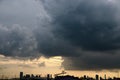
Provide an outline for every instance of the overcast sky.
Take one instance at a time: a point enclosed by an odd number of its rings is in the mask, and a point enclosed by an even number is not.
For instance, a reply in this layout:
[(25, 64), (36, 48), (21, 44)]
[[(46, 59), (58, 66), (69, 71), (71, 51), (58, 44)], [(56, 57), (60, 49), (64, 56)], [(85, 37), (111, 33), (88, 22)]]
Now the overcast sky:
[[(62, 56), (63, 60), (65, 61), (60, 61), (59, 65), (61, 63), (63, 64), (58, 66), (62, 66), (67, 70), (103, 70), (107, 69), (108, 70), (119, 69), (120, 67), (120, 32), (120, 5), (119, 7), (120, 1), (118, 0), (75, 0), (77, 1), (69, 0), (15, 0), (0, 0), (0, 51), (1, 55), (14, 58), (19, 57), (20, 61), (23, 58), (30, 58), (34, 59), (43, 56), (49, 59), (51, 57), (58, 56)], [(44, 61), (43, 63), (38, 66), (44, 66)], [(3, 58), (0, 57), (2, 60)]]

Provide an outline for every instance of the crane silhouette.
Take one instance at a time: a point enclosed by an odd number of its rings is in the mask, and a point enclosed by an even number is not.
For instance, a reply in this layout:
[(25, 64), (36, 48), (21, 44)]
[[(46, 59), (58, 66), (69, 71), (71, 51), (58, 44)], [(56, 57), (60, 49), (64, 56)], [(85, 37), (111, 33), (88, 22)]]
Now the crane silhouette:
[(68, 72), (63, 71), (60, 73), (58, 73), (54, 75), (56, 77), (57, 76), (66, 74)]

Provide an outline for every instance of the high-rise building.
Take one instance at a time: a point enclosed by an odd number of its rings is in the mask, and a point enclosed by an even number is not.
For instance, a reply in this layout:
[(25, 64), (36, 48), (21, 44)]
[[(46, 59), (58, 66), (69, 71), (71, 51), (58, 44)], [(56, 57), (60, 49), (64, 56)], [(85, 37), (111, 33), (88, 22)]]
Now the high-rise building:
[(105, 73), (104, 78), (106, 80), (106, 75)]
[(52, 76), (51, 74), (47, 74), (47, 80), (51, 80)]
[(20, 80), (23, 78), (23, 72), (20, 72)]
[(99, 80), (99, 75), (94, 76), (96, 77), (96, 80)]

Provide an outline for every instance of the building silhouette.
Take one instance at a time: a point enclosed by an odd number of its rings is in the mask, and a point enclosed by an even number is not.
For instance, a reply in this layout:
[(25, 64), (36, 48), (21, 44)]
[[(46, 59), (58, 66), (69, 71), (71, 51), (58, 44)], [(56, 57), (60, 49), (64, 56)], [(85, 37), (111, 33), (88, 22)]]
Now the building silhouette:
[(95, 78), (96, 76), (96, 80), (99, 80), (99, 75), (96, 74)]
[(20, 72), (20, 80), (23, 78), (23, 72)]
[[(90, 77), (86, 75), (80, 76), (82, 77), (77, 77), (69, 75), (65, 75), (64, 73), (65, 73), (63, 70), (62, 72), (55, 75), (54, 74), (54, 79), (53, 76), (51, 74), (47, 74), (45, 77), (41, 77), (41, 75), (27, 74), (22, 73), (24, 72), (20, 72), (19, 77), (20, 78), (15, 78), (17, 77), (9, 79), (1, 76), (1, 79), (0, 80), (120, 80), (120, 78), (118, 77), (109, 77), (107, 78), (105, 74), (104, 77), (99, 76), (101, 75), (96, 74), (94, 78), (92, 77)], [(63, 74), (64, 74), (64, 75), (63, 76)]]

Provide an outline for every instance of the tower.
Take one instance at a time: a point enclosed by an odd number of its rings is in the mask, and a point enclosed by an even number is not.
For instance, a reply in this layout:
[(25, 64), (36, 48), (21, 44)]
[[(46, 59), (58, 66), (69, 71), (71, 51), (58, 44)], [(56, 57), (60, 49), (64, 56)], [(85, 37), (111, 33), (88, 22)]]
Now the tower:
[(94, 76), (96, 77), (96, 80), (99, 80), (99, 75)]
[(20, 72), (20, 80), (23, 78), (23, 72)]

